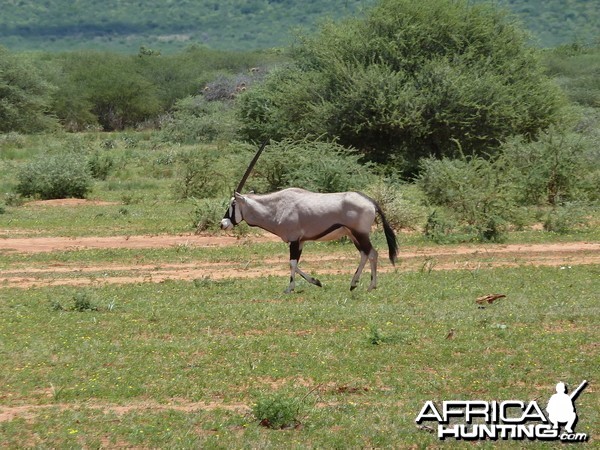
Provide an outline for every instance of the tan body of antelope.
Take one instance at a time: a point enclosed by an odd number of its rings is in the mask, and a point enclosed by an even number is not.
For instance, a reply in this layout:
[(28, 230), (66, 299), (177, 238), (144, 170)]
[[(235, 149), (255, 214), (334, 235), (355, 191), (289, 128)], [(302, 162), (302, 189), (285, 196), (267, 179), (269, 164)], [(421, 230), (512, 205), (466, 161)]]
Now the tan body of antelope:
[(236, 192), (221, 223), (221, 228), (228, 231), (243, 220), (251, 226), (259, 227), (280, 237), (284, 242), (289, 243), (290, 253), (290, 282), (285, 292), (292, 292), (295, 287), (295, 274), (300, 274), (306, 281), (321, 287), (320, 281), (303, 272), (298, 266), (304, 243), (308, 241), (333, 240), (347, 235), (359, 250), (361, 258), (360, 263), (352, 279), (350, 289), (355, 289), (368, 259), (371, 270), (371, 281), (369, 291), (377, 287), (377, 263), (378, 255), (370, 240), (370, 232), (377, 214), (381, 218), (389, 250), (389, 258), (394, 264), (397, 253), (397, 244), (395, 236), (380, 207), (374, 200), (358, 192), (349, 192), (322, 194), (295, 188), (291, 188), (263, 195), (250, 194), (242, 195)]

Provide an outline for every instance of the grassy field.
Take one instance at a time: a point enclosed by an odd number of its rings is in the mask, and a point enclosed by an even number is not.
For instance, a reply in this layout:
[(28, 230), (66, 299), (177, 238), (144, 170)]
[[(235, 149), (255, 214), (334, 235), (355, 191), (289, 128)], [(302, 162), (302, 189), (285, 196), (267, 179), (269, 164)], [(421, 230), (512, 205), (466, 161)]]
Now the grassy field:
[[(19, 412), (12, 420), (0, 422), (0, 444), (5, 447), (182, 447), (398, 447), (441, 445), (435, 436), (418, 428), (413, 421), (426, 400), (475, 399), (538, 399), (544, 405), (559, 380), (573, 386), (587, 378), (592, 383), (577, 402), (580, 420), (576, 430), (592, 436), (600, 430), (599, 398), (593, 379), (597, 372), (599, 330), (597, 266), (573, 266), (569, 268), (522, 268), (473, 271), (420, 272), (382, 275), (380, 290), (347, 292), (348, 276), (329, 276), (327, 286), (321, 290), (303, 284), (295, 295), (283, 295), (280, 277), (246, 280), (146, 283), (88, 288), (51, 287), (34, 289), (2, 289), (0, 307), (0, 376), (3, 386), (0, 408)], [(296, 427), (274, 431), (261, 426), (251, 412), (253, 405), (274, 394), (299, 402)], [(493, 292), (507, 293), (507, 298), (481, 309), (474, 301), (480, 295)], [(89, 308), (80, 312), (76, 306), (83, 302)]]
[[(252, 265), (286, 270), (286, 247), (281, 242), (258, 242), (251, 237), (227, 246), (208, 248), (180, 245), (163, 248), (67, 249), (35, 253), (1, 252), (0, 271), (25, 277), (35, 270), (44, 271), (35, 287), (14, 288), (0, 282), (0, 448), (239, 448), (456, 447), (457, 441), (441, 441), (414, 421), (426, 400), (537, 400), (544, 406), (560, 380), (572, 388), (586, 378), (591, 383), (577, 400), (578, 432), (587, 433), (595, 446), (600, 428), (600, 398), (595, 384), (598, 371), (600, 327), (598, 300), (600, 267), (596, 264), (579, 265), (573, 255), (553, 267), (532, 267), (525, 258), (506, 261), (516, 267), (471, 266), (455, 270), (434, 267), (435, 258), (395, 271), (384, 261), (378, 291), (365, 292), (368, 276), (354, 293), (347, 289), (358, 257), (350, 243), (310, 244), (303, 255), (306, 270), (324, 273), (322, 290), (300, 281), (295, 295), (283, 295), (287, 277), (279, 274), (248, 279), (205, 277), (184, 281), (108, 283), (103, 278), (167, 264), (242, 269)], [(0, 184), (3, 194), (0, 235), (4, 243), (16, 238), (117, 236), (193, 234), (195, 201), (178, 199), (174, 187), (180, 174), (176, 155), (190, 149), (167, 146), (144, 134), (5, 137), (0, 150)], [(37, 155), (75, 149), (87, 155), (100, 151), (114, 162), (108, 178), (95, 181), (87, 202), (59, 204), (22, 199), (11, 195), (19, 168)], [(573, 228), (566, 233), (549, 233), (532, 226), (508, 234), (506, 244), (600, 241), (596, 210), (584, 211), (589, 226)], [(291, 424), (283, 429), (266, 428), (256, 412), (275, 396), (275, 409), (292, 413)], [(433, 246), (419, 231), (399, 233), (400, 253)], [(508, 296), (481, 309), (474, 299), (492, 292)], [(89, 286), (52, 285), (59, 275), (67, 280), (93, 279)], [(522, 448), (522, 442), (502, 441), (477, 445)], [(373, 240), (384, 256), (384, 237), (377, 231)], [(482, 252), (502, 245), (467, 243)], [(559, 443), (532, 442), (528, 447), (559, 447)], [(449, 253), (460, 248), (457, 244), (438, 247)], [(457, 442), (462, 447), (473, 447), (473, 443)]]

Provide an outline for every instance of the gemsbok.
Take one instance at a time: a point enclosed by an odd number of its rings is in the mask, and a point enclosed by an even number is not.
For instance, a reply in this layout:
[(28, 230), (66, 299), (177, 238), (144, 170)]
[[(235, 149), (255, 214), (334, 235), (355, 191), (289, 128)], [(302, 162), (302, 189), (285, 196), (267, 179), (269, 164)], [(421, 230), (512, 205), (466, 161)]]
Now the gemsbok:
[(381, 208), (374, 200), (359, 192), (316, 193), (297, 188), (290, 188), (264, 195), (251, 194), (241, 195), (241, 191), (250, 173), (266, 144), (264, 142), (251, 162), (235, 192), (228, 209), (221, 222), (221, 229), (230, 230), (243, 220), (250, 226), (259, 227), (276, 235), (289, 244), (290, 254), (290, 282), (284, 292), (289, 293), (294, 290), (296, 272), (311, 284), (321, 286), (320, 281), (302, 271), (298, 266), (304, 243), (308, 241), (322, 241), (338, 239), (343, 236), (348, 236), (360, 252), (360, 263), (351, 281), (350, 290), (355, 289), (367, 260), (370, 262), (371, 280), (368, 290), (376, 289), (377, 283), (377, 264), (378, 254), (370, 240), (371, 229), (377, 214), (381, 219), (389, 250), (390, 261), (395, 264), (398, 246), (395, 235)]

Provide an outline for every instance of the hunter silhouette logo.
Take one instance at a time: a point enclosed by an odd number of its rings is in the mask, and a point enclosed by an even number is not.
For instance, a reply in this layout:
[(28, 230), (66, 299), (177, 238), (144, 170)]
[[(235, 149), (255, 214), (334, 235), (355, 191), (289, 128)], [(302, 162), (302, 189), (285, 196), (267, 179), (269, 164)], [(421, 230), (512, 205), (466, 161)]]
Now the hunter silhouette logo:
[[(588, 383), (585, 379), (571, 394), (567, 394), (567, 386), (561, 381), (556, 386), (556, 393), (551, 396), (545, 409), (547, 416), (536, 401), (524, 402), (519, 400), (495, 401), (469, 400), (459, 400), (443, 401), (439, 407), (432, 401), (426, 401), (415, 421), (418, 425), (425, 421), (434, 421), (438, 423), (437, 434), (441, 440), (449, 438), (460, 440), (525, 440), (553, 440), (583, 442), (588, 440), (587, 433), (575, 433), (574, 428), (578, 418), (574, 401)], [(560, 432), (560, 424), (564, 424), (564, 431)], [(425, 429), (432, 429), (428, 425)]]
[(559, 429), (559, 423), (566, 423), (565, 432), (572, 434), (573, 432), (573, 428), (577, 420), (577, 416), (574, 404), (575, 399), (586, 385), (588, 380), (584, 380), (578, 387), (578, 388), (569, 395), (566, 392), (566, 387), (564, 383), (560, 382), (556, 384), (556, 394), (552, 395), (548, 403), (546, 410), (548, 413), (548, 418), (553, 425), (553, 429)]

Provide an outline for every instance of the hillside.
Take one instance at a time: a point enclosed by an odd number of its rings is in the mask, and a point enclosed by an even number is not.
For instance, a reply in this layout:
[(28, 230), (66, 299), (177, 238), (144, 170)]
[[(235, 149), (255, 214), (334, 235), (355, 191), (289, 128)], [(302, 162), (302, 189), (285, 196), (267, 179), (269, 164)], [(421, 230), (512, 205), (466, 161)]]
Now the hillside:
[(525, 26), (530, 30), (538, 44), (544, 47), (553, 47), (563, 44), (573, 42), (594, 43), (600, 39), (600, 3), (596, 0), (498, 0), (497, 3), (507, 7), (518, 16)]
[(108, 0), (104, 2), (89, 0), (47, 0), (43, 2), (36, 0), (5, 0), (0, 17), (0, 44), (14, 50), (38, 48), (51, 50), (81, 48), (98, 48), (128, 51), (137, 51), (141, 45), (166, 51), (183, 48), (193, 43), (203, 44), (215, 49), (242, 50), (287, 46), (290, 42), (295, 28), (312, 29), (318, 21), (329, 17), (334, 19), (358, 13), (363, 7), (373, 4), (374, 0), (200, 0), (184, 0), (174, 1), (152, 0), (137, 2), (126, 0)]
[[(92, 48), (131, 52), (136, 52), (141, 45), (166, 52), (175, 51), (194, 43), (206, 45), (212, 48), (243, 50), (286, 46), (292, 41), (294, 29), (313, 30), (319, 21), (328, 18), (336, 19), (356, 14), (374, 4), (376, 0), (188, 0), (173, 1), (151, 0), (136, 2), (125, 0), (108, 0), (104, 2), (89, 0), (3, 0), (0, 18), (0, 45), (16, 51), (37, 49), (55, 51), (82, 48)], [(498, 0), (494, 3), (510, 8), (524, 25), (532, 31), (534, 44), (549, 47), (574, 41), (592, 42), (600, 36), (600, 9), (596, 0)]]

